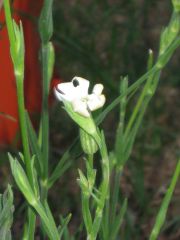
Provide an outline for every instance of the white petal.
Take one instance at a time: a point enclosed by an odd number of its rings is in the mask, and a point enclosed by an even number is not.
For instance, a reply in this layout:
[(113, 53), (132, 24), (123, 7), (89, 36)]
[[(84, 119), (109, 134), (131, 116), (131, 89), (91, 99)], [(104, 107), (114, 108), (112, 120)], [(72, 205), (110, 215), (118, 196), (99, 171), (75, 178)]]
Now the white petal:
[(79, 99), (75, 99), (72, 103), (72, 105), (74, 112), (76, 112), (85, 117), (90, 117), (90, 114), (87, 108), (87, 103)]
[(58, 92), (56, 88), (52, 89), (54, 90), (55, 97), (60, 101), (64, 101), (63, 100), (60, 93)]
[[(89, 81), (85, 79), (78, 77), (74, 77), (72, 81), (67, 83), (61, 83), (56, 86), (54, 91), (57, 98), (61, 101), (65, 100), (71, 102), (75, 99), (80, 98), (78, 99), (84, 98), (88, 95)], [(78, 85), (73, 83), (75, 82), (74, 81), (78, 82)]]
[(93, 93), (97, 95), (101, 95), (102, 92), (104, 87), (102, 84), (95, 84), (95, 85), (92, 92)]
[(71, 82), (69, 83), (61, 83), (56, 86), (54, 92), (55, 90), (55, 94), (57, 98), (61, 101), (66, 100), (71, 102), (73, 98), (73, 97), (74, 96), (69, 93), (72, 92), (72, 84)]
[(94, 94), (91, 94), (88, 99), (87, 103), (88, 107), (91, 111), (93, 111), (100, 108), (104, 105), (105, 101), (105, 96), (103, 95), (98, 96)]
[(74, 81), (78, 81), (79, 85), (75, 87), (73, 85), (74, 89), (75, 94), (76, 92), (76, 97), (80, 98), (84, 97), (83, 98), (87, 96), (88, 95), (88, 91), (90, 82), (86, 79), (79, 77), (77, 77), (77, 76), (73, 78), (72, 81), (72, 86)]

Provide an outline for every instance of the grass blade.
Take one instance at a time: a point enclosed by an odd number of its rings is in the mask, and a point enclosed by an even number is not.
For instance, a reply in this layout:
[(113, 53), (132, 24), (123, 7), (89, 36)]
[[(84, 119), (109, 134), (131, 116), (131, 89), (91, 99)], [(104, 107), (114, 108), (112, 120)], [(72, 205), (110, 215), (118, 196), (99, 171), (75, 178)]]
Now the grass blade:
[(116, 239), (116, 237), (120, 229), (123, 219), (127, 209), (127, 199), (125, 199), (122, 205), (120, 212), (116, 217), (113, 228), (111, 233), (110, 238), (112, 240)]
[(161, 230), (163, 224), (164, 224), (168, 207), (170, 203), (173, 193), (174, 190), (180, 174), (180, 159), (179, 159), (175, 169), (174, 175), (173, 176), (169, 187), (164, 198), (157, 216), (155, 222), (154, 226), (151, 232), (149, 240), (156, 240)]
[(65, 229), (66, 229), (69, 222), (71, 218), (72, 214), (71, 213), (69, 214), (68, 215), (66, 218), (64, 218), (61, 216), (60, 215), (61, 224), (58, 229), (60, 236), (61, 237), (62, 237)]
[(71, 166), (72, 162), (71, 160), (70, 162), (70, 155), (69, 151), (66, 151), (65, 154), (64, 154), (55, 168), (48, 181), (48, 187), (50, 188), (55, 182), (56, 181), (62, 176), (67, 169)]
[(42, 156), (40, 148), (38, 143), (38, 139), (34, 129), (31, 122), (28, 112), (26, 110), (26, 116), (28, 131), (29, 140), (32, 152), (32, 155), (35, 155), (37, 158), (37, 167), (38, 173), (42, 174), (42, 168), (43, 170), (42, 161)]

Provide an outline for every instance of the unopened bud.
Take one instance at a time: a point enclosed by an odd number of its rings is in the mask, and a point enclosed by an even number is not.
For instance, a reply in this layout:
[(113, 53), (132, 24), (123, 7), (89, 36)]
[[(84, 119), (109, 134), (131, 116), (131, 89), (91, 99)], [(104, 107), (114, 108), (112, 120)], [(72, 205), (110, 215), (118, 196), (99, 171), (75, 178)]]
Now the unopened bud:
[(81, 144), (83, 151), (87, 154), (91, 154), (91, 155), (97, 152), (98, 148), (98, 146), (96, 142), (93, 137), (86, 132), (82, 129), (80, 129), (80, 138)]

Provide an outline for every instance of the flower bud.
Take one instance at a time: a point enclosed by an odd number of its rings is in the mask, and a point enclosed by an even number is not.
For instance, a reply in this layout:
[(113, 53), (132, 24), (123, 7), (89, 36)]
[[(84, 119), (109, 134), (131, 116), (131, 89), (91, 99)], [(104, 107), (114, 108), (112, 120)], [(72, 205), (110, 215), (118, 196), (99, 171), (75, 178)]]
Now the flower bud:
[(104, 87), (102, 84), (95, 84), (95, 85), (92, 92), (93, 93), (97, 95), (101, 95), (102, 92)]
[(44, 44), (48, 43), (48, 42), (52, 36), (53, 32), (53, 25), (52, 8), (53, 0), (45, 0), (44, 3), (39, 20), (39, 29), (41, 40)]
[(80, 185), (82, 191), (84, 195), (84, 196), (88, 197), (90, 196), (89, 185), (87, 178), (86, 178), (83, 173), (80, 169), (78, 170), (79, 174), (79, 178), (77, 180), (79, 184), (79, 187)]
[(91, 155), (97, 152), (98, 148), (98, 146), (96, 142), (93, 137), (86, 132), (82, 129), (80, 127), (80, 140), (83, 151), (87, 154), (91, 154)]
[(178, 14), (174, 14), (172, 19), (171, 22), (168, 27), (167, 27), (162, 31), (160, 43), (160, 54), (163, 54), (164, 52), (167, 48), (173, 41), (175, 39), (179, 32), (180, 27), (180, 23)]
[(54, 51), (54, 47), (52, 43), (53, 42), (49, 42), (47, 46), (48, 50), (47, 48), (48, 54), (48, 76), (49, 84), (50, 86), (50, 82), (52, 77), (54, 66), (55, 56)]
[(11, 55), (13, 62), (14, 66), (15, 74), (16, 77), (23, 76), (24, 72), (24, 38), (23, 31), (22, 22), (20, 22), (20, 26), (17, 25), (15, 21), (13, 21), (13, 26), (15, 37), (15, 44), (14, 42), (15, 47), (14, 50), (16, 51), (12, 51), (12, 47), (11, 50)]

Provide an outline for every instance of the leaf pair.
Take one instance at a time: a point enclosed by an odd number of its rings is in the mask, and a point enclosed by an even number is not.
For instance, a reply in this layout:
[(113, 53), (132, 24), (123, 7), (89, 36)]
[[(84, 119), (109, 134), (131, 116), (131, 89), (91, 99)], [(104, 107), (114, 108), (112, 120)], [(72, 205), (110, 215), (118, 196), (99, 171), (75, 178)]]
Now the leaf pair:
[(29, 205), (33, 207), (40, 216), (43, 223), (44, 228), (47, 234), (51, 240), (59, 240), (59, 234), (57, 230), (56, 226), (50, 211), (47, 205), (43, 206), (37, 194), (36, 195), (37, 188), (36, 191), (32, 188), (26, 174), (23, 168), (16, 158), (15, 160), (9, 153), (9, 157), (11, 168), (12, 173), (16, 183), (19, 188), (29, 204)]

